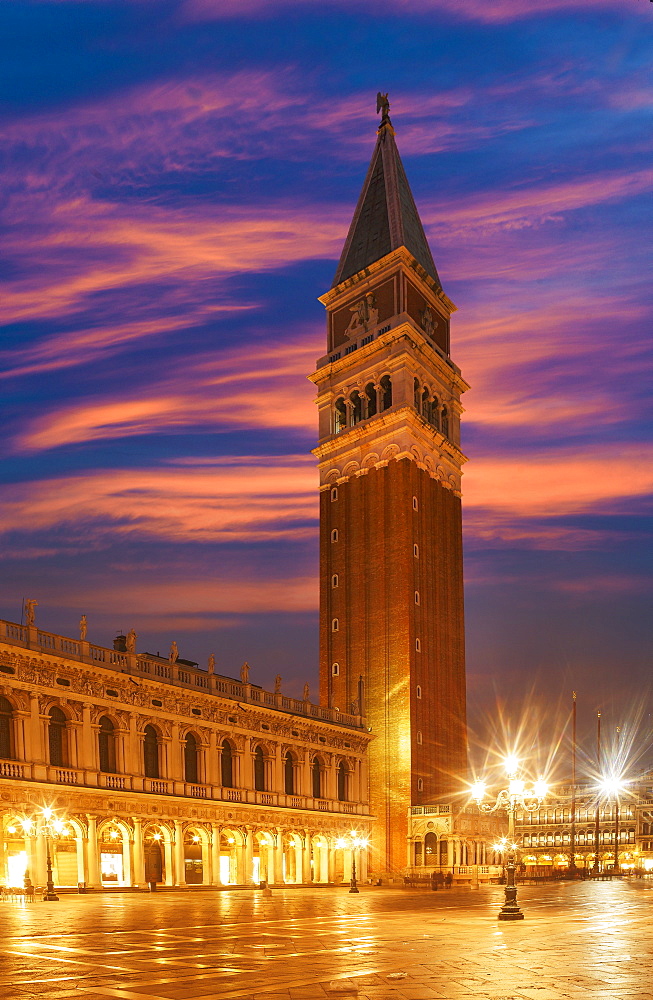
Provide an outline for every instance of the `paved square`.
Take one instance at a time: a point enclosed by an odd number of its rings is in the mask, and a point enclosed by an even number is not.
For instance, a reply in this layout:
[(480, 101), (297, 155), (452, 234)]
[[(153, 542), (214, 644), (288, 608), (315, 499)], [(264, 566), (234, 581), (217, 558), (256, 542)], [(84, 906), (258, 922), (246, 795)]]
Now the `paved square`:
[(519, 897), (527, 919), (509, 925), (495, 920), (503, 891), (498, 887), (434, 892), (399, 888), (363, 888), (359, 895), (350, 895), (345, 887), (276, 889), (268, 899), (255, 890), (62, 895), (58, 903), (3, 903), (0, 909), (3, 931), (0, 995), (3, 1000), (26, 1000), (37, 997), (85, 1000), (221, 1000), (233, 997), (263, 1000), (474, 1000), (554, 1000), (585, 997), (653, 1000), (653, 928), (651, 922), (653, 880), (520, 887)]

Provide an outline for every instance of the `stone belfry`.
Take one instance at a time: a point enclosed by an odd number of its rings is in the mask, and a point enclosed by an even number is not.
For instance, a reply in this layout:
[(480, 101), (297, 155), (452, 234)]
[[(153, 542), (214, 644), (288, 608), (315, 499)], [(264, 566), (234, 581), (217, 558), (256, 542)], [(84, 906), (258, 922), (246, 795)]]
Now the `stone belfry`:
[(466, 741), (461, 503), (460, 396), (468, 387), (450, 356), (449, 331), (453, 302), (444, 294), (397, 148), (386, 94), (377, 100), (382, 116), (376, 144), (331, 289), (319, 299), (327, 309), (328, 349), (311, 378), (318, 390), (319, 427), (320, 515), (320, 694), (322, 703), (363, 714), (374, 736), (369, 752), (371, 808), (378, 821), (370, 855), (377, 873), (395, 873), (407, 864), (408, 807), (444, 801), (461, 789), (467, 766)]

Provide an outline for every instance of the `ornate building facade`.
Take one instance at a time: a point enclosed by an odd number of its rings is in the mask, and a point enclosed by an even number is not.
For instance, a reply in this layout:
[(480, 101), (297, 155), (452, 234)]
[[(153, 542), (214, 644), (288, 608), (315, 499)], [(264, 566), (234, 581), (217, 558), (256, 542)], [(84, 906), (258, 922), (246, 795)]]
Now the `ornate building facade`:
[(379, 872), (393, 872), (404, 863), (410, 806), (437, 802), (459, 793), (466, 773), (467, 739), (466, 731), (461, 504), (460, 396), (468, 387), (450, 356), (450, 317), (455, 307), (443, 290), (398, 152), (386, 102), (373, 155), (332, 286), (321, 299), (327, 310), (327, 352), (311, 377), (318, 392), (321, 547), (320, 693), (322, 704), (348, 709), (362, 706), (374, 736), (369, 752), (371, 810), (376, 818)]
[[(8, 885), (21, 885), (26, 869), (37, 886), (46, 884), (46, 848), (50, 843), (55, 885), (100, 887), (142, 886), (151, 881), (171, 886), (270, 883), (326, 883), (349, 878), (352, 850), (338, 845), (354, 827), (363, 838), (371, 836), (366, 751), (370, 738), (361, 718), (263, 690), (254, 684), (208, 673), (189, 662), (106, 648), (45, 632), (36, 627), (0, 622), (0, 789), (2, 816), (0, 878)], [(44, 810), (53, 809), (60, 828), (48, 829)], [(357, 860), (364, 877), (366, 857)]]

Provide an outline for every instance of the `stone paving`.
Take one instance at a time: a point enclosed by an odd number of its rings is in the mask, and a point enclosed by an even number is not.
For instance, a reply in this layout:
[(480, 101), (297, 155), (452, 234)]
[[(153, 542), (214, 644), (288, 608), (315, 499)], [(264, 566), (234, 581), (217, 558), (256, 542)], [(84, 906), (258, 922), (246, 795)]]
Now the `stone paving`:
[(229, 1000), (504, 1000), (554, 1000), (584, 997), (631, 1000), (653, 1000), (653, 880), (520, 887), (519, 897), (527, 918), (523, 922), (500, 923), (495, 919), (503, 894), (499, 887), (439, 891), (363, 887), (359, 895), (349, 894), (346, 887), (274, 889), (269, 899), (256, 890), (63, 895), (58, 903), (2, 902), (0, 911), (3, 935), (0, 981), (0, 1000), (69, 1000)]

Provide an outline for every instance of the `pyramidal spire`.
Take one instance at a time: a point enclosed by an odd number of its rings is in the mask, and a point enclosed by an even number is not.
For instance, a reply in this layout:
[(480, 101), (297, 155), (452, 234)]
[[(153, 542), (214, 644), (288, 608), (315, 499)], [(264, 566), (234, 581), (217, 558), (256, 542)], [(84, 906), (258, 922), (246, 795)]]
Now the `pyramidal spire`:
[(395, 140), (395, 132), (390, 119), (388, 95), (378, 92), (377, 97), (377, 113), (381, 112), (381, 121), (377, 133), (377, 141), (334, 279), (333, 287), (377, 261), (400, 246), (404, 246), (441, 288), (440, 281), (397, 147)]

